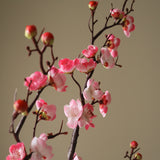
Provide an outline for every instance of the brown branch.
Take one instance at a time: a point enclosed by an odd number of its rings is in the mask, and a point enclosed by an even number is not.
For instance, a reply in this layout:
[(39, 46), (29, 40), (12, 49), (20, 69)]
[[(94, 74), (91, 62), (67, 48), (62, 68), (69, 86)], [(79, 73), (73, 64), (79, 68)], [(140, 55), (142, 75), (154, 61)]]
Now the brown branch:
[(37, 41), (38, 44), (40, 40), (43, 33), (45, 29), (44, 27), (41, 32)]
[(139, 150), (141, 149), (139, 148), (135, 150), (134, 148), (131, 148), (131, 150), (130, 155), (128, 151), (126, 153), (124, 157), (125, 158), (129, 158), (127, 159), (132, 160), (133, 155)]
[(135, 2), (135, 0), (132, 0), (132, 1), (129, 11), (128, 9), (126, 15), (130, 14), (133, 10), (134, 12), (133, 6)]
[(91, 15), (88, 22), (88, 27), (91, 33), (92, 33), (92, 30), (90, 26), (90, 22), (92, 17), (92, 15)]
[(111, 25), (107, 26), (107, 25), (102, 28), (93, 38), (93, 44), (97, 38), (106, 30), (115, 26), (120, 25), (121, 25), (120, 22), (122, 20), (117, 21), (119, 22), (115, 22)]
[(75, 78), (73, 75), (73, 73), (71, 73), (71, 77), (73, 80), (77, 85), (79, 89), (80, 96), (82, 105), (85, 105), (85, 101), (82, 93), (82, 89), (79, 83)]
[(92, 10), (91, 17), (92, 15), (92, 30), (91, 28), (92, 32), (91, 33), (92, 37), (91, 44), (94, 44), (93, 38), (94, 36), (94, 23), (95, 25), (94, 21), (94, 17), (95, 11)]
[(121, 68), (123, 66), (119, 64), (118, 63), (119, 55), (116, 60), (115, 65), (116, 66)]
[[(28, 105), (29, 96), (33, 93), (29, 90), (32, 82), (32, 79), (29, 83), (27, 91), (27, 94), (26, 101)], [(26, 82), (26, 79), (25, 80)]]
[(36, 114), (36, 119), (35, 124), (33, 130), (33, 137), (35, 137), (36, 129), (37, 126), (39, 121), (40, 121), (39, 116), (40, 114), (39, 113), (41, 109), (40, 107), (38, 111)]
[(68, 160), (73, 160), (73, 156), (75, 152), (76, 147), (79, 134), (79, 126), (77, 126), (74, 130), (72, 136), (71, 143), (68, 154)]
[(69, 133), (67, 132), (62, 132), (63, 122), (63, 120), (62, 120), (60, 128), (58, 133), (57, 133), (53, 135), (52, 133), (48, 134), (48, 139), (52, 139), (60, 135), (67, 135)]
[(46, 48), (46, 47), (45, 45), (40, 54), (40, 66), (42, 73), (46, 75), (47, 73), (44, 68), (43, 61), (43, 54)]
[(124, 11), (127, 3), (128, 1), (129, 0), (125, 0), (122, 7), (122, 11)]
[(58, 58), (59, 57), (54, 57), (53, 48), (52, 44), (50, 47), (51, 49), (51, 56), (52, 60), (51, 64), (48, 60), (46, 63), (48, 65), (49, 69), (47, 70), (47, 74), (49, 72), (51, 68), (54, 64), (55, 62)]

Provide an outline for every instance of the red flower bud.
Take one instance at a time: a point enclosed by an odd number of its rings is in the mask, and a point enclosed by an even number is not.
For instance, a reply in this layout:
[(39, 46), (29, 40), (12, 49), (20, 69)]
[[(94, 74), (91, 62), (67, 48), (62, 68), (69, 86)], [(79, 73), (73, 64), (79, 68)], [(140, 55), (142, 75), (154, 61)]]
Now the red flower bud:
[(27, 25), (25, 29), (25, 37), (29, 39), (31, 39), (37, 35), (37, 30), (35, 25)]
[(16, 112), (19, 113), (26, 113), (28, 108), (28, 105), (26, 101), (24, 100), (18, 99), (20, 100), (15, 101), (13, 106)]
[(134, 149), (137, 148), (138, 144), (136, 141), (132, 141), (130, 144), (130, 147)]
[(88, 6), (90, 9), (91, 10), (95, 10), (97, 8), (98, 2), (99, 1), (90, 1), (88, 5)]
[(142, 160), (142, 155), (140, 153), (136, 153), (135, 156), (136, 160)]
[(50, 45), (49, 46), (53, 44), (54, 38), (53, 34), (49, 32), (44, 32), (46, 33), (43, 33), (41, 37), (41, 41), (46, 45)]

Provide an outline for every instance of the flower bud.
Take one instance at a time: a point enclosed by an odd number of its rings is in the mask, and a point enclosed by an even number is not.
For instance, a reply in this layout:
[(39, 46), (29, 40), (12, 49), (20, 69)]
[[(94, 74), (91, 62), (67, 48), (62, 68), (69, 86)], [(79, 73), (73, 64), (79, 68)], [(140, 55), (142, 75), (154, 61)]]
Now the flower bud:
[(140, 153), (136, 153), (135, 156), (136, 160), (142, 160), (142, 155)]
[(20, 100), (15, 101), (13, 106), (16, 112), (19, 113), (27, 113), (28, 105), (26, 101), (24, 100), (18, 99)]
[(53, 34), (49, 32), (44, 32), (46, 33), (43, 33), (41, 37), (41, 41), (46, 45), (49, 46), (53, 44), (54, 38)]
[(130, 144), (130, 147), (133, 149), (137, 148), (138, 144), (136, 141), (132, 141)]
[(88, 5), (88, 7), (91, 8), (89, 9), (93, 11), (97, 8), (98, 2), (98, 1), (90, 1)]
[(37, 30), (35, 25), (27, 25), (25, 29), (25, 37), (29, 39), (31, 39), (37, 35)]

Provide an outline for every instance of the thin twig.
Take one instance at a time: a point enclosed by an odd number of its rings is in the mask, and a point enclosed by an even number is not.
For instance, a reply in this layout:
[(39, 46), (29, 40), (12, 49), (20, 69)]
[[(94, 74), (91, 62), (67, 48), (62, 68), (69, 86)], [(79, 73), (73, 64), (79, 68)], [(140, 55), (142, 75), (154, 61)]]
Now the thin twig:
[(44, 27), (41, 32), (37, 41), (38, 44), (40, 40), (43, 33), (45, 29)]
[(69, 133), (67, 132), (62, 132), (63, 122), (63, 120), (62, 120), (60, 128), (58, 133), (57, 133), (53, 135), (52, 133), (50, 134), (48, 134), (48, 139), (52, 139), (60, 135), (67, 135)]
[(33, 137), (35, 137), (36, 129), (38, 122), (40, 121), (39, 116), (39, 114), (41, 109), (40, 107), (36, 114), (36, 119), (35, 124), (33, 130)]
[(73, 80), (77, 85), (79, 89), (80, 96), (82, 104), (83, 105), (85, 105), (85, 101), (82, 93), (82, 89), (79, 83), (75, 78), (73, 75), (73, 73), (71, 73), (71, 77)]
[(126, 3), (127, 5), (128, 0), (125, 0), (122, 7), (122, 11), (126, 10), (125, 9)]
[(91, 33), (92, 33), (92, 30), (90, 26), (90, 22), (92, 17), (92, 15), (91, 15), (88, 22), (88, 27)]

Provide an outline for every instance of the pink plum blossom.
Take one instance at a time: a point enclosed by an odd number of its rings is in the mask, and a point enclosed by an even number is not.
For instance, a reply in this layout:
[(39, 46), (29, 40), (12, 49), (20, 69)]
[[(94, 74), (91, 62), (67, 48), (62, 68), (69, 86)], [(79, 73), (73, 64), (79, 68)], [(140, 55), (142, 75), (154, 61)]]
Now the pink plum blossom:
[(82, 158), (80, 157), (75, 153), (74, 152), (73, 160), (82, 160)]
[(88, 48), (89, 49), (84, 49), (82, 52), (83, 55), (87, 58), (93, 58), (97, 52), (98, 51), (98, 47), (93, 45), (89, 45)]
[(91, 59), (88, 61), (87, 59), (83, 58), (79, 59), (81, 58), (77, 59), (76, 60), (76, 69), (81, 72), (84, 73), (88, 73), (93, 70), (94, 70), (97, 64), (93, 59)]
[(102, 47), (101, 50), (101, 58), (100, 59), (103, 66), (108, 69), (113, 68), (115, 64), (115, 60), (114, 59), (111, 55), (108, 49), (109, 48)]
[(100, 100), (102, 97), (103, 93), (100, 89), (99, 84), (98, 82), (94, 81), (94, 79), (89, 79), (87, 83), (87, 87), (84, 89), (83, 94), (84, 98), (88, 101), (96, 100)]
[(135, 25), (133, 24), (134, 22), (134, 18), (131, 16), (127, 15), (126, 17), (125, 15), (124, 21), (122, 27), (123, 25), (123, 30), (125, 35), (128, 37), (130, 37), (130, 32), (134, 31), (135, 29)]
[(65, 73), (63, 73), (58, 69), (56, 67), (52, 66), (52, 67), (48, 73), (49, 81), (52, 86), (58, 91), (61, 92), (65, 92), (67, 87), (66, 85), (65, 87), (66, 78), (64, 74)]
[(47, 135), (44, 133), (42, 133), (39, 138), (35, 137), (32, 139), (31, 144), (31, 152), (33, 152), (31, 158), (31, 160), (43, 160), (41, 159), (47, 160), (51, 160), (53, 156), (52, 149), (52, 147), (46, 144), (46, 142), (48, 139)]
[(59, 66), (61, 71), (65, 73), (72, 73), (74, 71), (75, 67), (75, 62), (74, 61), (76, 60), (71, 60), (67, 58), (63, 59), (62, 58), (59, 62)]
[(29, 90), (33, 91), (34, 89), (34, 91), (40, 89), (46, 85), (47, 83), (47, 78), (48, 80), (47, 76), (42, 73), (37, 71), (37, 72), (32, 73), (30, 76), (25, 78), (25, 80), (24, 85), (28, 87), (29, 89)]
[(109, 50), (112, 57), (114, 58), (118, 56), (118, 52), (117, 49), (120, 44), (120, 39), (115, 37), (113, 34), (112, 35), (108, 35), (109, 38), (107, 44)]
[(106, 91), (104, 95), (103, 95), (101, 100), (99, 104), (99, 108), (100, 112), (101, 113), (103, 117), (105, 117), (108, 110), (108, 106), (111, 102), (111, 93), (110, 95), (109, 91)]
[(40, 117), (41, 119), (51, 121), (55, 119), (56, 117), (56, 106), (54, 105), (49, 105), (42, 99), (40, 99), (36, 101), (36, 106), (38, 111), (40, 108), (40, 112), (38, 113), (40, 113)]
[(110, 12), (112, 17), (117, 20), (118, 19), (122, 19), (124, 17), (125, 13), (119, 9), (111, 9)]
[(93, 109), (94, 110), (92, 105), (88, 103), (89, 104), (85, 104), (83, 107), (83, 111), (82, 115), (79, 120), (78, 123), (79, 127), (81, 127), (85, 126), (85, 128), (87, 131), (89, 127), (95, 127), (93, 123), (92, 124), (92, 119), (96, 117), (93, 113)]
[(70, 105), (65, 105), (64, 108), (64, 112), (66, 116), (67, 117), (68, 117), (67, 125), (68, 127), (73, 129), (77, 127), (78, 121), (81, 116), (83, 112), (83, 108), (81, 103), (79, 99), (78, 98), (76, 102), (74, 99), (72, 99), (69, 104)]
[(9, 154), (6, 158), (6, 160), (23, 160), (24, 159), (26, 155), (25, 148), (24, 144), (22, 142), (20, 143), (19, 143), (11, 145), (9, 149), (10, 155)]

